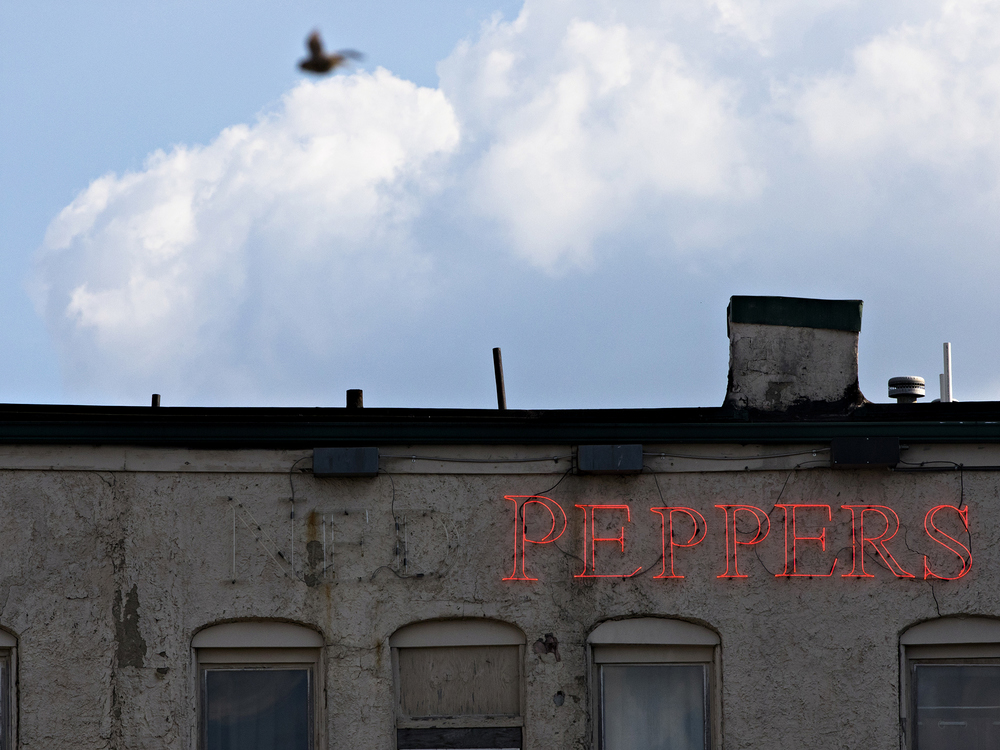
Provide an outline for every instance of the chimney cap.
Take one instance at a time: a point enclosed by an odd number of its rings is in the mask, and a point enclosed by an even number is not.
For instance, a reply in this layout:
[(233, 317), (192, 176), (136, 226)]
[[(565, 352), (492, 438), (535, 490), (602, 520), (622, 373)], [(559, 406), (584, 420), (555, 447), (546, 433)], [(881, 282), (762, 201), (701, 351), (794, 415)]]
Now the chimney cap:
[(729, 322), (734, 323), (826, 329), (860, 333), (861, 327), (863, 300), (827, 300), (806, 298), (771, 296), (732, 296), (728, 310)]

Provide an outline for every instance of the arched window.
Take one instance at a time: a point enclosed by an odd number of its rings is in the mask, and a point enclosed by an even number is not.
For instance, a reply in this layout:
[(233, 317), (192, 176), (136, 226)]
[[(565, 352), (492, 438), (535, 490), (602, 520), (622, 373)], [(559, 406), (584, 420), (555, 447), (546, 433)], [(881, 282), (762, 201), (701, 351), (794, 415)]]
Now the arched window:
[(15, 637), (10, 633), (4, 630), (0, 630), (0, 750), (6, 750), (17, 747), (15, 719), (17, 714), (16, 707), (16, 652), (17, 642)]
[(685, 621), (661, 618), (633, 618), (606, 622), (598, 626), (588, 637), (594, 668), (596, 732), (595, 747), (604, 750), (706, 750), (718, 745), (720, 708), (718, 694), (720, 637), (708, 628)]
[(920, 623), (906, 630), (900, 637), (901, 661), (901, 715), (907, 730), (908, 747), (912, 750), (950, 750), (954, 748), (1000, 747), (1000, 619), (970, 616), (941, 618)]
[(321, 713), (323, 639), (315, 630), (291, 623), (277, 622), (237, 622), (212, 626), (199, 631), (191, 641), (198, 662), (199, 694), (200, 750), (323, 750)]
[(500, 748), (519, 750), (523, 747), (523, 674), (525, 636), (517, 627), (492, 620), (462, 619), (420, 622), (401, 628), (390, 638), (396, 695), (397, 750), (416, 748)]

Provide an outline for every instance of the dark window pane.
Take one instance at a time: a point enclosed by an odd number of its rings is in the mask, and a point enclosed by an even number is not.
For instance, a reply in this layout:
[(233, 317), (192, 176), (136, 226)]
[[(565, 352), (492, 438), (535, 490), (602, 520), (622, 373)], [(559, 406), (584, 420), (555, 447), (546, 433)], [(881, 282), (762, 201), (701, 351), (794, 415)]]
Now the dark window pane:
[(602, 750), (705, 750), (708, 746), (706, 692), (706, 666), (698, 664), (678, 665), (603, 665), (601, 669), (602, 691)]
[(9, 678), (10, 680), (9, 667), (9, 656), (0, 657), (0, 750), (7, 750), (10, 731), (9, 707), (10, 693)]
[(311, 732), (309, 670), (303, 669), (205, 669), (205, 707), (206, 750), (308, 750), (311, 746)]
[(919, 664), (914, 667), (913, 678), (915, 694), (915, 750), (997, 750), (1000, 746), (1000, 665), (984, 664), (955, 664), (951, 665)]

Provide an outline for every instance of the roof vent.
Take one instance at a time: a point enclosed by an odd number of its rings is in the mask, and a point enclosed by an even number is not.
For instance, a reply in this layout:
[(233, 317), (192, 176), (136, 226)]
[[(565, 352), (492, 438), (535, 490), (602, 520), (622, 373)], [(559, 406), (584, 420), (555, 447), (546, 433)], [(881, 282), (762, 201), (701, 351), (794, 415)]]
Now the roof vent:
[(888, 394), (890, 398), (895, 398), (899, 404), (908, 403), (914, 403), (917, 399), (925, 397), (925, 379), (915, 376), (898, 376), (889, 379), (888, 384)]

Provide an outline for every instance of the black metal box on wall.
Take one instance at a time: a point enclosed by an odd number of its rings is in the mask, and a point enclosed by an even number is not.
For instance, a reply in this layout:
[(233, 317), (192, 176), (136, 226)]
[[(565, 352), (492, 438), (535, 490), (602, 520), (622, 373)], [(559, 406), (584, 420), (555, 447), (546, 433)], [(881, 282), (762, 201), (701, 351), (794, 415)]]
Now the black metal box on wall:
[(838, 468), (881, 468), (894, 466), (900, 462), (900, 448), (899, 439), (895, 437), (838, 437), (831, 440), (831, 466)]
[(578, 445), (578, 469), (581, 473), (602, 474), (615, 474), (638, 473), (642, 471), (643, 465), (643, 447), (640, 443), (629, 445)]
[(313, 449), (313, 475), (319, 477), (373, 477), (377, 475), (379, 463), (379, 453), (377, 447), (326, 447)]

